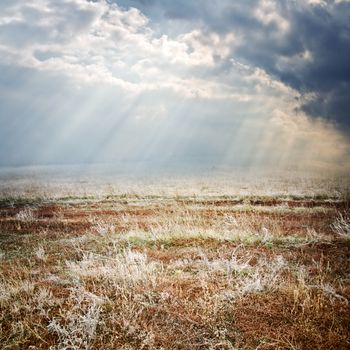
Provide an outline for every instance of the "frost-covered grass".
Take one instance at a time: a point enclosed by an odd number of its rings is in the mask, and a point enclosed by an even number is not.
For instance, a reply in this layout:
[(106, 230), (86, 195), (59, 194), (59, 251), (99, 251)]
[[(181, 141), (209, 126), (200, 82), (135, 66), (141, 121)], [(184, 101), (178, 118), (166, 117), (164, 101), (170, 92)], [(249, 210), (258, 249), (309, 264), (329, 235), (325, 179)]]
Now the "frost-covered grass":
[(332, 227), (335, 233), (338, 235), (349, 239), (350, 237), (350, 215), (349, 213), (345, 214), (339, 213), (339, 215), (334, 222), (333, 221)]
[(135, 193), (135, 189), (77, 198), (44, 199), (36, 197), (35, 205), (22, 198), (11, 203), (4, 201), (0, 210), (0, 347), (4, 349), (159, 349), (349, 349), (350, 304), (348, 218), (348, 203), (331, 190), (325, 198), (320, 195), (325, 188), (297, 197), (296, 191), (288, 195), (289, 184), (283, 196), (261, 195), (232, 195), (233, 189), (213, 190), (209, 185), (200, 184), (201, 195), (185, 194), (178, 190), (157, 189), (153, 194)]

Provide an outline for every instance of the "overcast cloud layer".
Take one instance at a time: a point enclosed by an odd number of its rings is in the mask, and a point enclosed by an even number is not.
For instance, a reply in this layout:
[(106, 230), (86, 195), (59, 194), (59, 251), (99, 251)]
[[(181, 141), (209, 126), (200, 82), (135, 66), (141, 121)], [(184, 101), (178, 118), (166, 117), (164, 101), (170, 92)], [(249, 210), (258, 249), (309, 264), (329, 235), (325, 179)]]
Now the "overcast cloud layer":
[(350, 161), (349, 143), (350, 127), (350, 5), (349, 1), (296, 0), (274, 1), (263, 0), (177, 1), (136, 0), (104, 1), (69, 0), (1, 0), (0, 9), (0, 165), (129, 161), (168, 162), (183, 164), (201, 163), (210, 166), (256, 166), (285, 168), (349, 170)]

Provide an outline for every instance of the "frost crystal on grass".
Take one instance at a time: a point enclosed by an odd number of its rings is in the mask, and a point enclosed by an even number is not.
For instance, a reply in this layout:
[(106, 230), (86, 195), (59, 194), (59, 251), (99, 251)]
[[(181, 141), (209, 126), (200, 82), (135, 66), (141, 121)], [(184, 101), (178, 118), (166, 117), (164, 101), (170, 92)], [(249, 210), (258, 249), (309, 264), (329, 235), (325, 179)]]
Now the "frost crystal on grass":
[(15, 217), (16, 217), (17, 220), (24, 222), (31, 222), (35, 220), (36, 218), (34, 212), (31, 208), (25, 208), (17, 213)]
[(84, 255), (83, 259), (78, 262), (67, 262), (68, 267), (74, 277), (87, 278), (105, 281), (113, 285), (117, 285), (132, 286), (141, 283), (152, 282), (156, 276), (156, 271), (160, 266), (156, 263), (148, 261), (147, 255), (127, 249), (117, 253), (113, 256), (109, 257), (103, 257), (91, 254)]
[(348, 216), (346, 216), (340, 213), (338, 217), (335, 221), (331, 226), (334, 232), (339, 235), (348, 238), (350, 238), (350, 217)]
[(64, 314), (62, 312), (60, 319), (53, 318), (48, 326), (49, 330), (57, 335), (59, 339), (58, 343), (50, 347), (50, 350), (77, 349), (88, 350), (90, 349), (95, 336), (97, 327), (99, 323), (101, 310), (99, 304), (102, 301), (96, 296), (78, 289), (73, 291), (72, 300), (70, 300), (74, 303), (73, 307)]

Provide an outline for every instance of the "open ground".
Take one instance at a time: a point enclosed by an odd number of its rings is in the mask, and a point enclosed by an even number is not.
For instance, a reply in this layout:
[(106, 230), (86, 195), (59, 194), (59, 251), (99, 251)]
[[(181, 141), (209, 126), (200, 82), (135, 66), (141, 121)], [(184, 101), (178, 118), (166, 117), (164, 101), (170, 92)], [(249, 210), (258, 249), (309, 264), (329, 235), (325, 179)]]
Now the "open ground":
[(295, 183), (279, 182), (268, 188), (264, 185), (216, 184), (203, 182), (189, 183), (185, 191), (173, 184), (165, 186), (156, 182), (146, 186), (112, 186), (93, 192), (86, 183), (61, 191), (43, 186), (2, 186), (0, 209), (0, 348), (5, 349), (226, 349), (350, 349), (350, 235), (348, 183), (308, 181)]

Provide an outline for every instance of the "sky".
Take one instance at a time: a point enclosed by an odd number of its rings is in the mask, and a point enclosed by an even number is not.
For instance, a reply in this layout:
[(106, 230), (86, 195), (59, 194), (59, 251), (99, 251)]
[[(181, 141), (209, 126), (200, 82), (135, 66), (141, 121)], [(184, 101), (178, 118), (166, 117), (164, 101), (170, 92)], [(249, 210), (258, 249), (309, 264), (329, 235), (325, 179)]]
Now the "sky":
[(350, 165), (350, 0), (176, 0), (25, 0), (0, 0), (0, 166), (103, 163), (129, 164), (141, 162), (151, 167), (174, 165), (237, 168), (292, 169), (318, 172), (322, 171), (349, 172)]

